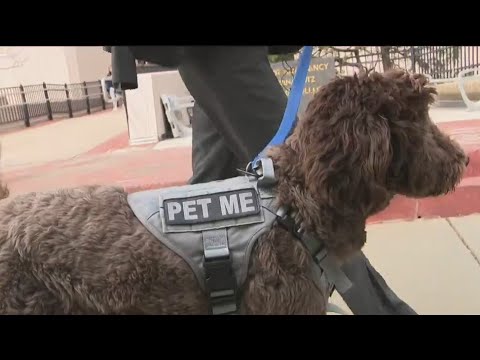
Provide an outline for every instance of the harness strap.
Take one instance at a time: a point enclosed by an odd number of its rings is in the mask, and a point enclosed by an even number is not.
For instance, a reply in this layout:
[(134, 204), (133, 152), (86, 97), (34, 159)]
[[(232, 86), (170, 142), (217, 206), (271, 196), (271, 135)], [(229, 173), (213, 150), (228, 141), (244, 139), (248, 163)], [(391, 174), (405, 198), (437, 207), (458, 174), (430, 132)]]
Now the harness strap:
[(324, 271), (328, 279), (334, 284), (335, 288), (340, 294), (344, 294), (351, 288), (352, 284), (350, 280), (342, 270), (337, 262), (333, 257), (333, 256), (327, 253), (326, 249), (323, 249), (314, 257), (319, 265)]
[(290, 232), (299, 239), (313, 258), (315, 262), (321, 269), (329, 282), (330, 296), (335, 288), (340, 294), (343, 294), (351, 288), (352, 284), (333, 256), (328, 253), (321, 240), (304, 232), (300, 233), (297, 228), (295, 222), (288, 212), (285, 208), (280, 208), (277, 213), (279, 223), (285, 227)]
[(307, 233), (301, 233), (300, 235), (302, 239), (302, 241), (304, 245), (310, 253), (311, 255), (315, 257), (318, 253), (324, 249), (323, 246), (322, 242), (319, 241), (314, 237)]
[(322, 268), (315, 263), (314, 266), (311, 266), (311, 275), (313, 280), (319, 291), (323, 293), (324, 292), (328, 293), (329, 297), (333, 294), (334, 288), (333, 284), (332, 283), (327, 277), (326, 272), (322, 270)]
[(227, 233), (227, 229), (221, 229), (207, 230), (202, 232), (204, 251), (205, 286), (209, 297), (210, 314), (214, 315), (233, 314), (237, 312), (237, 284), (232, 265), (232, 260), (229, 249)]

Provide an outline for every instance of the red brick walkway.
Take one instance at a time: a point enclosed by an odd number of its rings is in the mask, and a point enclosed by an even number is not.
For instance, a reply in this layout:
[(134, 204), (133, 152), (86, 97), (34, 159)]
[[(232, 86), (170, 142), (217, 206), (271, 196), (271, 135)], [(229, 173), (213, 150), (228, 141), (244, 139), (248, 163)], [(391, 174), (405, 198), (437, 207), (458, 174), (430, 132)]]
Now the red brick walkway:
[(40, 166), (16, 170), (4, 173), (3, 178), (10, 188), (12, 194), (55, 189), (61, 187), (72, 187), (80, 185), (107, 184), (121, 185), (129, 191), (154, 187), (167, 186), (186, 182), (191, 174), (191, 148), (168, 149), (160, 151), (154, 151), (151, 146), (133, 150), (121, 151), (97, 155), (88, 154), (73, 160), (55, 162)]
[[(129, 147), (127, 134), (122, 134), (91, 150), (87, 153), (73, 160), (53, 162), (45, 165), (8, 171), (3, 174), (4, 180), (8, 183), (13, 195), (33, 191), (49, 190), (61, 187), (70, 187), (89, 184), (113, 184), (122, 186), (129, 192), (152, 188), (184, 184), (191, 175), (191, 147), (172, 148), (159, 151), (153, 149), (153, 145), (133, 148)], [(388, 209), (370, 219), (371, 222), (402, 219), (406, 220), (421, 217), (438, 217), (457, 216), (480, 212), (480, 120), (443, 123), (440, 127), (459, 141), (470, 154), (471, 160), (467, 173), (459, 188), (453, 193), (439, 198), (419, 200), (397, 197)]]

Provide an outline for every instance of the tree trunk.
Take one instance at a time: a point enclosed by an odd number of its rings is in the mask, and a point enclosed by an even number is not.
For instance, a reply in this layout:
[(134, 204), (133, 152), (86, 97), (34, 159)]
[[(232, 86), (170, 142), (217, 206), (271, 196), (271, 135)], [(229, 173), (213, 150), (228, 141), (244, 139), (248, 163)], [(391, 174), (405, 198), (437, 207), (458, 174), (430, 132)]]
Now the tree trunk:
[(389, 46), (381, 46), (381, 56), (383, 67), (384, 72), (393, 68), (393, 64), (390, 57), (390, 51), (391, 47)]

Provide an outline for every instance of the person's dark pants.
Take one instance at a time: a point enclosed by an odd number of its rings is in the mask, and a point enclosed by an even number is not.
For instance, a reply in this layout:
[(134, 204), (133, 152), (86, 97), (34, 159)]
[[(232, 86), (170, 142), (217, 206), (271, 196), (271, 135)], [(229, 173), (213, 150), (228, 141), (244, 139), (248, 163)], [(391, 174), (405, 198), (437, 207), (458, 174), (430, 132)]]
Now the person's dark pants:
[[(193, 138), (193, 177), (189, 180), (191, 184), (213, 181), (238, 176), (237, 168), (243, 169), (268, 143), (279, 127), (287, 102), (287, 98), (268, 61), (267, 47), (195, 47), (187, 48), (179, 72), (186, 86), (196, 103), (192, 122)], [(371, 265), (362, 252), (342, 268), (354, 284), (350, 290), (341, 296), (354, 314), (416, 314), (413, 310), (393, 293), (381, 276)]]
[(236, 167), (244, 168), (268, 142), (274, 135), (281, 121), (287, 101), (286, 95), (270, 67), (267, 57), (266, 47), (225, 47), (197, 47), (187, 48), (179, 72), (189, 91), (195, 100), (194, 114), (192, 123), (193, 137), (193, 174), (192, 183), (196, 183), (222, 179), (238, 175)]

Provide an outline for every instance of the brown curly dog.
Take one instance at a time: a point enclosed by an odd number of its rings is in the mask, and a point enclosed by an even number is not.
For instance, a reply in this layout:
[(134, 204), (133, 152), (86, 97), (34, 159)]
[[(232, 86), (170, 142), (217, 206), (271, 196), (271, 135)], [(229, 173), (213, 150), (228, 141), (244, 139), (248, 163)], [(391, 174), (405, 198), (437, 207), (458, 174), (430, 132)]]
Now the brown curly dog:
[[(417, 197), (438, 196), (453, 190), (460, 180), (468, 162), (468, 158), (458, 144), (439, 131), (429, 118), (428, 110), (434, 99), (435, 90), (427, 86), (426, 77), (396, 70), (385, 74), (374, 73), (334, 79), (318, 92), (286, 143), (270, 151), (278, 176), (278, 202), (298, 211), (306, 229), (324, 239), (328, 249), (340, 259), (344, 259), (364, 246), (366, 218), (384, 209), (395, 194)], [(127, 203), (127, 195), (123, 190), (112, 187), (86, 187), (45, 193), (34, 193), (0, 201), (0, 314), (206, 314), (208, 310), (207, 298), (189, 267), (181, 258), (162, 245), (137, 219)], [(311, 258), (299, 242), (281, 227), (274, 225), (270, 232), (260, 239), (252, 253), (247, 280), (241, 294), (241, 312), (245, 314), (324, 314), (328, 295), (320, 293), (309, 275)]]

